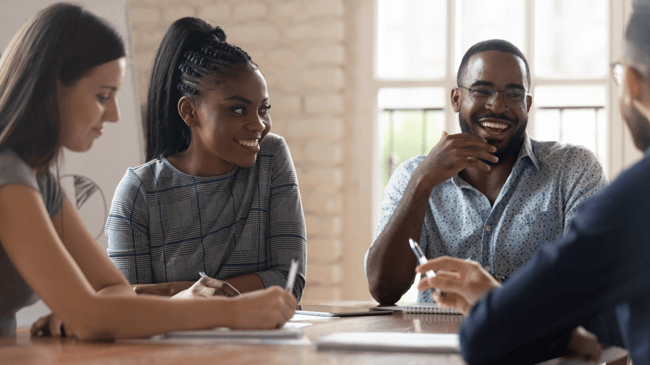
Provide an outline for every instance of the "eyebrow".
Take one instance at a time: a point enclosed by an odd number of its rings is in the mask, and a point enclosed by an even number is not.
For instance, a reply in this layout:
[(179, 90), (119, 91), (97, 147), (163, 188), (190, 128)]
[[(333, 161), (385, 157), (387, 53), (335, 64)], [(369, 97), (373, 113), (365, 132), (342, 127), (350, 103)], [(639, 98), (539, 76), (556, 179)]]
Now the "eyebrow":
[[(479, 81), (474, 82), (470, 87), (479, 86), (487, 86), (494, 87), (494, 85), (492, 82), (479, 80)], [(511, 83), (506, 85), (506, 89), (519, 89), (524, 90), (526, 89), (522, 85), (514, 83)]]
[[(238, 100), (250, 105), (252, 104), (252, 101), (246, 98), (238, 96), (233, 96), (225, 99), (226, 101), (233, 100)], [(261, 101), (264, 102), (268, 100), (268, 97), (264, 99)]]
[(115, 91), (119, 90), (118, 89), (117, 87), (108, 85), (104, 85), (99, 87), (102, 89), (105, 88)]

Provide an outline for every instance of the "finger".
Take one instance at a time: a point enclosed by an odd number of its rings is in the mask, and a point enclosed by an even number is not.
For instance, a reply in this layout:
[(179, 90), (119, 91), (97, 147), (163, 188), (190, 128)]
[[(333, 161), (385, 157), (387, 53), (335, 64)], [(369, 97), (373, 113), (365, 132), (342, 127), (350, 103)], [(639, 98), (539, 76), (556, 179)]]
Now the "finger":
[(474, 168), (483, 171), (489, 171), (491, 170), (491, 166), (490, 166), (484, 162), (478, 159), (470, 157), (467, 157), (465, 168)]
[(39, 335), (42, 331), (44, 336), (45, 328), (47, 324), (49, 321), (49, 316), (43, 316), (45, 317), (41, 317), (35, 322), (34, 322), (30, 329), (30, 334), (33, 336), (37, 336)]
[(61, 320), (59, 320), (57, 316), (52, 315), (49, 322), (49, 328), (50, 334), (54, 337), (61, 337)]
[(420, 273), (427, 273), (425, 272), (431, 270), (435, 271), (442, 270), (453, 272), (454, 271), (459, 271), (462, 269), (466, 269), (471, 263), (461, 259), (447, 256), (442, 256), (427, 261), (427, 263), (417, 266), (415, 270)]
[(440, 291), (447, 292), (457, 293), (463, 295), (464, 287), (464, 282), (457, 273), (446, 272), (441, 270), (437, 273), (436, 277), (427, 279), (431, 287), (439, 289)]
[(241, 295), (241, 293), (229, 283), (222, 281), (222, 285), (220, 289), (222, 291), (228, 296), (233, 297)]

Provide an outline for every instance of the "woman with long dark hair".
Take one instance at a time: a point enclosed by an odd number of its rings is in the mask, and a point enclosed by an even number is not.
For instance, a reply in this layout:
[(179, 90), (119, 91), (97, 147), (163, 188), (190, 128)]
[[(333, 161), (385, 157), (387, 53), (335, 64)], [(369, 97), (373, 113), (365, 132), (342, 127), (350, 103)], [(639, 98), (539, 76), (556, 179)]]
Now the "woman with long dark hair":
[(285, 287), (291, 259), (300, 259), (300, 266), (293, 288), (294, 295), (300, 300), (305, 282), (306, 232), (296, 175), (288, 148), (283, 138), (271, 133), (270, 101), (264, 76), (245, 51), (227, 42), (224, 30), (200, 19), (188, 17), (177, 20), (170, 26), (159, 47), (151, 75), (145, 124), (147, 164), (129, 169), (116, 190), (106, 228), (110, 258), (132, 284), (146, 284), (136, 286), (136, 290), (147, 293), (173, 294), (188, 287), (199, 278), (199, 272), (228, 283), (242, 293), (277, 285)]
[[(39, 296), (65, 324), (67, 332), (83, 339), (141, 337), (177, 330), (217, 327), (268, 328), (280, 326), (293, 314), (297, 302), (291, 295), (278, 288), (230, 298), (206, 295), (214, 291), (211, 280), (203, 280), (179, 296), (184, 301), (146, 295), (137, 296), (127, 281), (101, 250), (83, 224), (73, 205), (65, 195), (50, 168), (55, 164), (62, 147), (79, 152), (87, 151), (101, 134), (105, 122), (118, 122), (119, 116), (116, 94), (122, 82), (125, 68), (125, 49), (119, 35), (101, 19), (76, 5), (56, 4), (45, 9), (22, 27), (0, 59), (0, 289), (0, 336), (15, 336), (17, 310), (36, 301)], [(34, 327), (47, 333), (48, 323), (61, 323), (48, 316)]]

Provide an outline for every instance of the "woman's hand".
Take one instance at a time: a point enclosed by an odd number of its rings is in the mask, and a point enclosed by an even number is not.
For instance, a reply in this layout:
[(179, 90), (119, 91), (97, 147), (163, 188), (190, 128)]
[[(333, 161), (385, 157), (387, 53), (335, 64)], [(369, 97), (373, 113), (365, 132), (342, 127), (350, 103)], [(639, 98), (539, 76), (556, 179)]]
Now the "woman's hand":
[(41, 336), (64, 337), (75, 337), (74, 333), (71, 328), (65, 325), (53, 312), (48, 315), (40, 318), (31, 326), (30, 332), (32, 336)]
[(234, 304), (234, 328), (251, 329), (263, 329), (278, 328), (282, 326), (294, 315), (297, 304), (297, 300), (291, 293), (287, 292), (278, 286), (274, 286), (265, 289), (247, 293), (233, 298)]
[(464, 314), (468, 314), (471, 309), (486, 293), (502, 285), (490, 274), (486, 271), (475, 261), (469, 261), (445, 256), (430, 260), (425, 264), (416, 267), (416, 271), (424, 275), (428, 270), (432, 270), (436, 272), (436, 277), (422, 279), (418, 286), (418, 290), (422, 291), (431, 288), (439, 289), (443, 294), (441, 295), (435, 292), (432, 296), (433, 300), (446, 307), (450, 307), (458, 310)]
[(173, 295), (171, 299), (184, 299), (201, 298), (215, 296), (235, 297), (241, 295), (232, 285), (224, 281), (204, 276), (187, 289), (182, 291), (177, 294)]
[(569, 342), (566, 348), (571, 354), (570, 356), (575, 356), (582, 360), (598, 363), (601, 356), (603, 347), (599, 342), (597, 336), (580, 326), (573, 331)]

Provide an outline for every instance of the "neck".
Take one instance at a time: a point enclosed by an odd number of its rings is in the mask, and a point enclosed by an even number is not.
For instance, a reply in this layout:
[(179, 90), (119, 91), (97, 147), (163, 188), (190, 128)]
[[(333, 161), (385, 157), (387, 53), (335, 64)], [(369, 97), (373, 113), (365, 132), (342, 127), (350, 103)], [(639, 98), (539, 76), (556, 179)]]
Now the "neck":
[(222, 175), (231, 171), (236, 167), (235, 165), (227, 162), (218, 157), (211, 154), (205, 149), (198, 147), (195, 143), (191, 142), (187, 150), (178, 153), (167, 157), (167, 160), (178, 170), (186, 174), (199, 177), (206, 177)]
[(490, 171), (484, 171), (473, 168), (468, 168), (461, 171), (458, 175), (463, 179), (486, 196), (492, 205), (494, 203), (513, 168), (520, 150), (517, 150), (516, 153), (511, 154), (504, 160), (496, 164), (489, 166), (491, 167)]

